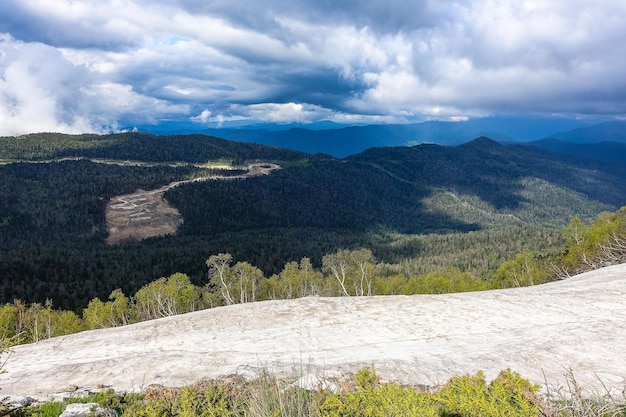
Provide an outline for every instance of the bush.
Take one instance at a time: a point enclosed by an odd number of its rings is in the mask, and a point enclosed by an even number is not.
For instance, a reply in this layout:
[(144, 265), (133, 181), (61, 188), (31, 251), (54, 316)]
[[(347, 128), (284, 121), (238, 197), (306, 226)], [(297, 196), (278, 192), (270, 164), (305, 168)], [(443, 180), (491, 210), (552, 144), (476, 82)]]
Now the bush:
[(539, 390), (539, 386), (532, 385), (518, 374), (508, 369), (499, 374), (497, 378), (487, 386), (484, 374), (481, 370), (474, 376), (453, 377), (435, 397), (437, 401), (442, 407), (444, 416), (465, 416), (469, 417), (492, 416), (537, 416), (540, 410), (536, 394)]
[[(212, 381), (191, 387), (151, 389), (144, 394), (115, 394), (112, 390), (72, 402), (96, 402), (106, 408), (116, 410), (120, 417), (296, 417), (413, 417), (487, 417), (494, 416), (533, 417), (626, 417), (626, 403), (614, 401), (606, 396), (586, 396), (570, 374), (569, 390), (546, 397), (538, 397), (539, 388), (509, 369), (502, 371), (491, 383), (487, 383), (484, 373), (454, 377), (438, 390), (428, 391), (391, 383), (381, 383), (372, 366), (360, 370), (346, 385), (354, 388), (336, 393), (321, 389), (310, 391), (294, 386), (292, 382), (264, 372), (259, 378), (249, 381), (237, 377), (222, 381)], [(12, 417), (56, 417), (64, 410), (67, 403), (50, 403), (11, 412)]]
[(359, 416), (368, 417), (401, 416), (461, 416), (465, 417), (496, 416), (537, 416), (540, 410), (536, 394), (539, 388), (525, 380), (518, 374), (508, 370), (502, 372), (491, 384), (487, 385), (483, 371), (474, 376), (453, 377), (441, 390), (433, 393), (422, 392), (414, 388), (400, 386), (396, 384), (386, 384), (378, 385), (378, 379), (370, 368), (365, 368), (358, 373), (356, 378), (359, 389), (355, 392), (328, 395), (320, 408), (320, 416), (337, 417)]

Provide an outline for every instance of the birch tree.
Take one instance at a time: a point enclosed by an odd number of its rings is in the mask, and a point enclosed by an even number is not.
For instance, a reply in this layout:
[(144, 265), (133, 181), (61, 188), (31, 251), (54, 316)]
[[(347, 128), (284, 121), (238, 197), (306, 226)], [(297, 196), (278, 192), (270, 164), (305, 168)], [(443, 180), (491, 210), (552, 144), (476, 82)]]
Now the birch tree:
[(322, 260), (322, 266), (323, 270), (332, 274), (340, 286), (341, 290), (343, 296), (350, 296), (346, 286), (348, 285), (347, 280), (352, 268), (350, 252), (347, 250), (341, 250), (336, 253), (325, 255)]
[(209, 269), (208, 274), (210, 283), (215, 285), (220, 288), (221, 293), (227, 305), (235, 304), (231, 289), (232, 285), (232, 280), (230, 268), (230, 265), (232, 261), (232, 255), (227, 253), (219, 253), (221, 254), (211, 256), (206, 262)]
[(247, 262), (238, 262), (233, 268), (233, 274), (235, 277), (239, 294), (239, 303), (253, 302), (256, 301), (256, 296), (260, 283), (264, 277), (262, 271), (256, 267), (253, 266)]

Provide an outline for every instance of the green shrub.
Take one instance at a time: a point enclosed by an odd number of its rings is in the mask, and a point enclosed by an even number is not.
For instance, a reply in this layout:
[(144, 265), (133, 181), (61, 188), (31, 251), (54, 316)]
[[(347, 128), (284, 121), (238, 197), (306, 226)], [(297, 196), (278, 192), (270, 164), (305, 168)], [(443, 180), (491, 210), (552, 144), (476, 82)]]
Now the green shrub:
[[(437, 391), (426, 391), (391, 383), (381, 383), (372, 366), (360, 369), (348, 384), (357, 388), (334, 393), (325, 390), (309, 391), (294, 386), (288, 381), (266, 373), (251, 381), (236, 378), (221, 382), (214, 381), (192, 387), (155, 389), (142, 394), (117, 394), (111, 390), (71, 402), (96, 402), (104, 407), (115, 409), (120, 417), (354, 417), (500, 417), (536, 417), (626, 417), (626, 402), (617, 402), (610, 398), (585, 396), (571, 375), (570, 390), (557, 397), (538, 397), (539, 388), (509, 369), (503, 371), (488, 384), (482, 371), (476, 374), (453, 377)], [(11, 417), (58, 417), (68, 402), (54, 402), (12, 411)]]
[(518, 374), (508, 369), (501, 372), (496, 379), (487, 385), (484, 374), (481, 370), (474, 376), (469, 375), (451, 378), (442, 390), (435, 394), (436, 401), (442, 406), (443, 416), (479, 417), (484, 416), (537, 416), (540, 410), (536, 396), (540, 386), (532, 385)]
[(380, 378), (376, 375), (373, 364), (370, 368), (367, 367), (363, 368), (356, 373), (355, 380), (358, 389), (363, 390), (370, 389), (374, 389), (378, 386)]
[(377, 387), (369, 387), (353, 392), (334, 394), (328, 394), (319, 408), (319, 417), (348, 417), (352, 416), (373, 417), (400, 416), (438, 416), (438, 407), (432, 397), (413, 388), (404, 387), (394, 384), (383, 384)]
[(540, 389), (509, 370), (503, 371), (491, 384), (487, 385), (483, 372), (479, 372), (474, 376), (453, 377), (440, 391), (433, 393), (426, 393), (410, 387), (403, 387), (396, 384), (383, 384), (379, 386), (372, 368), (363, 368), (356, 376), (359, 391), (327, 395), (319, 410), (319, 415), (323, 417), (341, 417), (432, 416), (463, 417), (506, 416), (529, 417), (538, 415), (540, 411), (535, 393)]
[(233, 403), (229, 397), (225, 385), (211, 384), (202, 389), (187, 386), (180, 389), (181, 390), (164, 389), (156, 394), (151, 395), (143, 401), (136, 402), (130, 406), (123, 415), (126, 417), (168, 417), (172, 416), (189, 417), (222, 417), (237, 416)]
[(21, 408), (11, 411), (8, 415), (12, 417), (57, 417), (64, 411), (67, 404), (66, 402), (51, 402), (42, 404), (32, 407), (25, 408)]
[(133, 404), (144, 399), (144, 395), (135, 393), (122, 394), (116, 393), (113, 389), (108, 390), (81, 398), (73, 398), (66, 401), (61, 401), (49, 402), (29, 407), (21, 408), (12, 411), (7, 414), (13, 417), (58, 417), (65, 409), (68, 404), (75, 403), (97, 403), (106, 409), (112, 409), (116, 411), (119, 416), (124, 415), (125, 411)]

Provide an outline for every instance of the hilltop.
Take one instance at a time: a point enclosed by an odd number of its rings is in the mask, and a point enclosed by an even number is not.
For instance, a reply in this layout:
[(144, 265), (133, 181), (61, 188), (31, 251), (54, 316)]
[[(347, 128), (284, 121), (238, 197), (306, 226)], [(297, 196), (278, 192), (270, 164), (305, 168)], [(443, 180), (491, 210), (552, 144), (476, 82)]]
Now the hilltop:
[(535, 383), (556, 386), (563, 383), (565, 374), (571, 371), (582, 386), (588, 388), (622, 390), (626, 374), (626, 306), (623, 302), (626, 292), (626, 265), (618, 265), (579, 275), (566, 280), (532, 287), (459, 294), (373, 297), (309, 298), (284, 301), (271, 301), (228, 306), (121, 327), (80, 333), (13, 348), (0, 377), (1, 394), (48, 394), (65, 390), (72, 385), (79, 388), (111, 387), (117, 390), (138, 390), (154, 383), (177, 387), (203, 379), (236, 374), (254, 378), (264, 369), (280, 374), (307, 373), (324, 376), (334, 376), (373, 364), (384, 379), (410, 384), (438, 385), (451, 376), (483, 370), (489, 379), (509, 367)]

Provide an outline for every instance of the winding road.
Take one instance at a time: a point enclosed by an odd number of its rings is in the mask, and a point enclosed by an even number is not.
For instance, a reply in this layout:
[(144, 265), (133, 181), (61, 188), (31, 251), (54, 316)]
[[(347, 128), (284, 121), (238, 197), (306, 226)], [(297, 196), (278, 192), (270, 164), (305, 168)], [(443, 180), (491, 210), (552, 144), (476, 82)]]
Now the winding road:
[(269, 174), (274, 170), (281, 168), (278, 164), (263, 162), (257, 162), (243, 166), (231, 167), (204, 165), (194, 165), (203, 168), (234, 170), (245, 170), (245, 173), (237, 175), (214, 175), (187, 180), (175, 181), (157, 189), (147, 191), (139, 190), (133, 193), (114, 197), (110, 199), (105, 212), (108, 235), (107, 244), (115, 244), (125, 240), (132, 239), (138, 240), (175, 233), (184, 220), (178, 211), (170, 206), (163, 196), (166, 191), (186, 183), (213, 180), (225, 180), (242, 179)]

